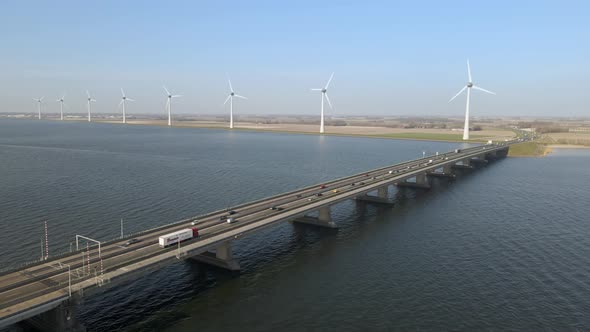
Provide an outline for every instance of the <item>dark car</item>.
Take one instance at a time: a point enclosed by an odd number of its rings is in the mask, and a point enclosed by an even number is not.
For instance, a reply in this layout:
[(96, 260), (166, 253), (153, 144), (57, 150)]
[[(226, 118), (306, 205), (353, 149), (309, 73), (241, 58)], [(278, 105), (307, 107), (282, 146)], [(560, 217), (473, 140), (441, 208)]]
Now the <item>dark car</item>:
[(317, 193), (316, 196), (319, 197), (324, 195), (321, 193)]
[(233, 215), (237, 213), (236, 211), (232, 210), (228, 212), (229, 215)]
[(132, 238), (127, 241), (126, 242), (124, 245), (126, 247), (133, 244), (140, 242), (141, 240), (136, 238)]

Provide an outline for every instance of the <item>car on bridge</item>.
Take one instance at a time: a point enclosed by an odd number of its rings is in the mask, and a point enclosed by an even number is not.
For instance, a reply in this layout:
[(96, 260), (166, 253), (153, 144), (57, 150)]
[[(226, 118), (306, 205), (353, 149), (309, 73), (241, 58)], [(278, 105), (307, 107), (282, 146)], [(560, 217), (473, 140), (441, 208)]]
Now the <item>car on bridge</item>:
[(122, 246), (126, 247), (136, 243), (140, 242), (141, 240), (137, 238), (132, 238), (125, 242), (126, 243)]

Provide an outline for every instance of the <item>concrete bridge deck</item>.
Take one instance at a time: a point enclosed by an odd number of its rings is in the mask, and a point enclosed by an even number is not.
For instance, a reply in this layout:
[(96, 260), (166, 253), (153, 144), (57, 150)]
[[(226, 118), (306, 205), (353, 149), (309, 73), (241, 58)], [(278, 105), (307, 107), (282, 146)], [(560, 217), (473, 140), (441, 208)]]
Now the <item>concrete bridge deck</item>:
[[(219, 217), (229, 214), (224, 209), (146, 231), (134, 237), (141, 241), (125, 247), (126, 238), (101, 243), (100, 254), (97, 246), (40, 262), (12, 271), (0, 273), (0, 328), (27, 319), (58, 310), (56, 314), (48, 319), (55, 321), (55, 329), (66, 330), (78, 330), (71, 317), (75, 306), (69, 304), (78, 298), (102, 290), (179, 260), (187, 258), (193, 258), (233, 270), (239, 269), (239, 263), (232, 258), (231, 241), (258, 230), (286, 221), (299, 221), (327, 227), (336, 227), (330, 217), (330, 206), (349, 199), (358, 199), (379, 203), (389, 203), (386, 190), (390, 184), (428, 188), (428, 175), (451, 175), (454, 166), (470, 167), (473, 159), (486, 160), (505, 156), (510, 145), (519, 141), (511, 141), (498, 144), (479, 146), (413, 160), (338, 179), (234, 207), (236, 221), (230, 225)], [(158, 244), (158, 236), (191, 227), (199, 227), (200, 237), (186, 241), (179, 246), (160, 248)], [(308, 218), (307, 213), (319, 211), (319, 217)], [(366, 196), (375, 190), (378, 196)], [(201, 255), (213, 249), (215, 254)], [(196, 226), (190, 224), (196, 221)]]

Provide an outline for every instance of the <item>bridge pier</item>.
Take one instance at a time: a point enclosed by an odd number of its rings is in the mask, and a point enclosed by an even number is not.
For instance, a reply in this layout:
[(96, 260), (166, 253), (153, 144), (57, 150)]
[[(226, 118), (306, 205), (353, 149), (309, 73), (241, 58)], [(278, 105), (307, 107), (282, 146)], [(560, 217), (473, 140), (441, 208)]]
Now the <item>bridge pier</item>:
[(422, 172), (415, 175), (416, 182), (408, 182), (407, 180), (402, 182), (397, 183), (398, 188), (399, 187), (408, 187), (412, 188), (429, 189), (430, 185), (428, 181), (427, 172)]
[(484, 158), (487, 160), (493, 160), (498, 159), (498, 156), (496, 152), (497, 151), (494, 151), (486, 153)]
[(240, 267), (239, 262), (233, 258), (233, 254), (230, 240), (216, 247), (215, 252), (216, 253), (206, 252), (192, 257), (190, 258), (199, 262), (211, 265), (232, 271), (239, 271)]
[(51, 310), (42, 313), (26, 320), (24, 324), (34, 327), (37, 330), (43, 332), (85, 332), (86, 328), (77, 320), (78, 304), (73, 298), (70, 298)]
[(461, 160), (461, 162), (463, 164), (454, 164), (452, 167), (455, 169), (471, 169), (475, 168), (471, 165), (471, 161), (470, 158), (468, 158)]
[(308, 224), (316, 226), (324, 227), (329, 228), (338, 228), (337, 224), (331, 220), (331, 211), (330, 206), (326, 206), (319, 208), (318, 213), (319, 211), (318, 217), (304, 216), (293, 220), (293, 222)]
[(393, 206), (394, 202), (393, 201), (389, 199), (389, 185), (384, 185), (386, 186), (379, 187), (377, 190), (377, 196), (374, 196), (366, 194), (355, 197), (355, 200), (360, 201), (382, 205), (388, 205)]
[(488, 160), (485, 159), (485, 154), (483, 154), (469, 161), (473, 164), (477, 163), (478, 164), (484, 164), (484, 165), (488, 163)]

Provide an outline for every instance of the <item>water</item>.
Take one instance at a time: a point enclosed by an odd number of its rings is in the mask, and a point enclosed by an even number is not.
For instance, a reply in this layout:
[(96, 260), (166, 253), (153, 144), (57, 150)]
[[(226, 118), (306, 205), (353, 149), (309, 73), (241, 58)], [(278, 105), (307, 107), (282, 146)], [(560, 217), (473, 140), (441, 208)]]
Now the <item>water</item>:
[[(345, 202), (333, 208), (333, 218), (340, 226), (338, 232), (284, 223), (236, 242), (234, 248), (243, 270), (240, 274), (231, 274), (190, 262), (178, 263), (130, 283), (86, 299), (79, 316), (90, 330), (174, 331), (257, 330), (368, 330), (583, 329), (590, 327), (590, 226), (587, 221), (588, 173), (589, 151), (561, 151), (544, 158), (507, 158), (472, 173), (466, 172), (456, 181), (438, 180), (429, 192), (408, 191), (394, 195), (399, 202), (394, 209)], [(1, 120), (0, 125), (0, 265), (4, 266), (39, 258), (44, 219), (49, 221), (50, 254), (67, 251), (75, 233), (103, 240), (118, 236), (121, 217), (128, 233), (373, 168), (422, 156), (422, 152), (449, 151), (458, 144), (284, 134), (271, 134), (209, 130), (33, 121)]]

